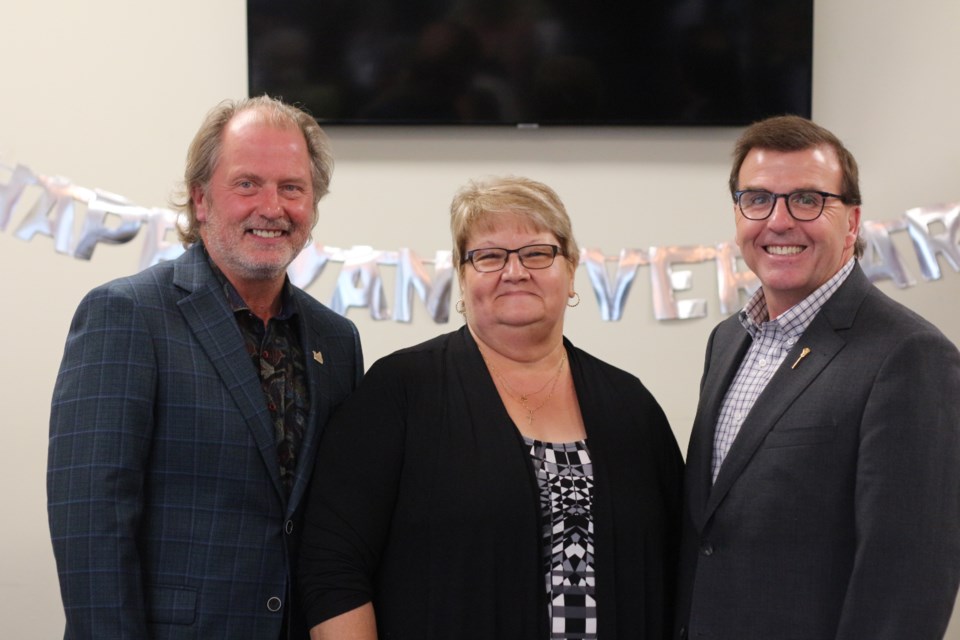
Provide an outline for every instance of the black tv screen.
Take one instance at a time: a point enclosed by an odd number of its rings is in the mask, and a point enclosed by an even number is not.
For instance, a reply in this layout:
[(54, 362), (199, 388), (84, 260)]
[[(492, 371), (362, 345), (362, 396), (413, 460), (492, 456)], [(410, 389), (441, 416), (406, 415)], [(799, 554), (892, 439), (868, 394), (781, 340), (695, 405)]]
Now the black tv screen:
[(572, 0), (247, 0), (249, 94), (267, 93), (304, 106), (321, 122), (339, 124), (522, 125), (743, 125), (773, 114), (793, 113), (809, 117), (811, 107), (813, 0), (638, 0), (607, 3)]

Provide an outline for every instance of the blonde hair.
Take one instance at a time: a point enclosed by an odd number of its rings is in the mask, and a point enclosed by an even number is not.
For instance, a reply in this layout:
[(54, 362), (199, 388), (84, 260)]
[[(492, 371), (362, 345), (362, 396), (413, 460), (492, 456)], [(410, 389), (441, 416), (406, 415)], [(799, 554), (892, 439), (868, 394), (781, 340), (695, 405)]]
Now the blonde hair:
[(494, 176), (470, 181), (458, 190), (450, 205), (450, 221), (453, 244), (453, 261), (462, 277), (463, 263), (467, 241), (476, 232), (493, 230), (508, 217), (522, 221), (539, 231), (549, 231), (558, 239), (561, 254), (576, 268), (579, 262), (580, 252), (573, 235), (572, 224), (564, 205), (554, 190), (542, 183), (524, 177), (512, 176)]

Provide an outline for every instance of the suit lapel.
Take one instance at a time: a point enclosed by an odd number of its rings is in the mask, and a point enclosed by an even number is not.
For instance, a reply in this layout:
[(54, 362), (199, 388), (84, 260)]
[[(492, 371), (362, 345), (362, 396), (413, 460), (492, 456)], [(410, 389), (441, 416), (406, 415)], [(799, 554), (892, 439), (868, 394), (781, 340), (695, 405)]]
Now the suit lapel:
[[(798, 397), (823, 371), (836, 354), (842, 349), (845, 343), (824, 320), (817, 317), (785, 359), (757, 400), (741, 427), (721, 467), (709, 497), (704, 515), (706, 521), (743, 471), (772, 428)], [(792, 368), (804, 347), (811, 349), (809, 353), (796, 368)]]
[(292, 512), (297, 506), (309, 483), (312, 465), (325, 423), (330, 410), (330, 368), (322, 362), (325, 350), (324, 337), (320, 330), (322, 325), (318, 327), (318, 319), (308, 315), (304, 305), (300, 305), (301, 291), (294, 289), (294, 299), (298, 312), (299, 333), (305, 360), (305, 367), (309, 392), (309, 405), (308, 424), (298, 457), (296, 477), (289, 501), (288, 512)]
[[(846, 343), (841, 333), (851, 326), (870, 284), (857, 264), (848, 278), (826, 303), (788, 355), (757, 400), (743, 424), (725, 459), (707, 500), (700, 525), (707, 521), (742, 473), (770, 431), (794, 402), (824, 370)], [(723, 395), (712, 398), (711, 433), (712, 434)], [(811, 351), (798, 366), (793, 367), (805, 347)], [(722, 389), (724, 394), (729, 384), (728, 379)]]
[(258, 375), (252, 365), (234, 316), (201, 248), (196, 244), (175, 264), (174, 283), (189, 293), (177, 303), (185, 320), (237, 405), (250, 431), (274, 485), (280, 496), (284, 495), (280, 480), (273, 429)]
[(714, 435), (721, 404), (728, 388), (750, 344), (750, 336), (735, 319), (731, 319), (725, 330), (718, 330), (710, 345), (709, 368), (705, 375), (697, 414), (688, 451), (686, 478), (689, 488), (688, 497), (690, 514), (698, 529), (702, 529), (707, 501), (711, 492), (712, 478), (711, 469)]

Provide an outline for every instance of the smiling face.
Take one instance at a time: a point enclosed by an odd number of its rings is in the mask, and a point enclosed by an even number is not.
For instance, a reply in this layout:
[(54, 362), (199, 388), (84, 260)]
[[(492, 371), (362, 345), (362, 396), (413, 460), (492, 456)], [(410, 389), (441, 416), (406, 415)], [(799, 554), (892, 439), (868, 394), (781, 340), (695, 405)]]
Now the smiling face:
[[(835, 198), (828, 198), (820, 217), (812, 221), (798, 222), (788, 212), (785, 201), (780, 198), (771, 216), (763, 220), (755, 221), (744, 218), (735, 203), (736, 241), (746, 264), (760, 278), (771, 318), (775, 318), (805, 298), (837, 273), (853, 254), (860, 218), (860, 206), (846, 204)], [(774, 193), (787, 193), (802, 189), (841, 193), (842, 172), (835, 150), (828, 144), (800, 151), (782, 152), (755, 148), (748, 153), (739, 171), (738, 188), (765, 190)]]
[[(559, 253), (552, 265), (544, 269), (527, 269), (520, 263), (517, 253), (509, 254), (506, 266), (500, 271), (478, 273), (471, 264), (464, 264), (460, 272), (460, 282), (468, 324), (474, 332), (482, 336), (501, 328), (539, 328), (548, 333), (562, 334), (563, 317), (567, 301), (573, 294), (573, 265)], [(477, 230), (467, 238), (467, 251), (488, 247), (514, 249), (533, 244), (561, 244), (552, 232), (536, 230), (520, 216), (504, 216), (500, 225), (488, 230)]]
[(306, 244), (316, 217), (313, 202), (310, 160), (303, 135), (297, 127), (279, 128), (262, 120), (255, 111), (245, 111), (236, 115), (223, 130), (221, 153), (206, 189), (197, 187), (192, 190), (202, 240), (213, 260), (243, 296), (245, 286), (270, 282), (281, 285), (288, 266)]

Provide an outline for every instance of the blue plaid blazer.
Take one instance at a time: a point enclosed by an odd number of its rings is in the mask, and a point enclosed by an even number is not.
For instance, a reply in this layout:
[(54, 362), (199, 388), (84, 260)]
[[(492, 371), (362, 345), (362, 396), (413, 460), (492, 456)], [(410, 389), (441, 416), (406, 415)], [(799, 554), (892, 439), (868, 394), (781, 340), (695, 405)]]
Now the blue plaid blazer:
[(360, 342), (355, 326), (295, 287), (293, 293), (306, 360), (310, 399), (310, 418), (290, 499), (282, 489), (272, 427), (258, 375), (246, 351), (236, 320), (200, 246), (194, 246), (179, 258), (94, 289), (82, 300), (71, 325), (52, 401), (47, 479), (49, 521), (66, 617), (65, 637), (104, 640), (124, 638), (278, 638), (283, 627), (290, 637), (303, 637), (293, 578), (303, 504), (322, 427), (334, 408), (354, 389), (363, 371)]

